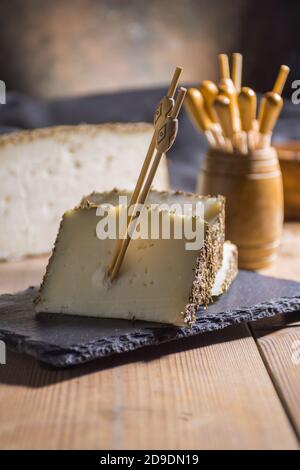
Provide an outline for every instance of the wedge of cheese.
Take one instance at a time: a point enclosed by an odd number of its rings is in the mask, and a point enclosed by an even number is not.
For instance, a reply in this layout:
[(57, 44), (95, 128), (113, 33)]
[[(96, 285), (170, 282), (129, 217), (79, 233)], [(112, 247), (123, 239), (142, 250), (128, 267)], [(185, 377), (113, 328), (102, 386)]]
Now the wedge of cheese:
[[(118, 124), (63, 126), (15, 133), (0, 136), (0, 168), (1, 174), (0, 197), (0, 218), (1, 222), (0, 239), (0, 260), (5, 260), (50, 252), (56, 236), (62, 213), (79, 202), (82, 194), (87, 194), (96, 189), (102, 191), (108, 190), (118, 185), (129, 189), (133, 189), (146, 154), (153, 132), (152, 124), (138, 124)], [(159, 189), (168, 189), (168, 173), (166, 159), (163, 158), (154, 181), (154, 186)]]
[[(227, 289), (237, 273), (237, 254), (235, 246), (229, 243), (224, 243), (224, 200), (221, 196), (213, 198), (197, 196), (191, 194), (151, 191), (147, 200), (146, 217), (143, 221), (148, 221), (157, 214), (170, 220), (170, 237), (165, 239), (161, 231), (158, 237), (140, 238), (132, 239), (117, 278), (111, 284), (106, 274), (116, 246), (116, 240), (108, 238), (100, 240), (98, 236), (99, 208), (119, 220), (123, 209), (118, 198), (129, 194), (115, 190), (108, 193), (94, 193), (83, 199), (79, 206), (64, 214), (52, 256), (49, 262), (36, 304), (36, 311), (112, 318), (133, 319), (182, 325), (191, 325), (195, 321), (197, 308), (210, 302), (212, 295), (217, 296)], [(190, 219), (202, 243), (196, 250), (187, 249), (186, 240), (191, 241), (190, 235), (175, 239), (174, 229), (176, 222), (179, 227), (184, 218)], [(174, 204), (190, 207), (190, 211), (174, 212)], [(199, 216), (196, 210), (196, 203), (203, 205), (203, 213)]]

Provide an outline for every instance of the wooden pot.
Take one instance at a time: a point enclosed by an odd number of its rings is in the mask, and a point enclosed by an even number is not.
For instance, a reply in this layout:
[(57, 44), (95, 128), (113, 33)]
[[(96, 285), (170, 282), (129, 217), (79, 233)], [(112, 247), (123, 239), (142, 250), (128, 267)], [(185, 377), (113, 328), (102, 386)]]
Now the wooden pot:
[(300, 141), (290, 141), (288, 142), (283, 142), (275, 146), (278, 154), (281, 169), (283, 178), (284, 196), (284, 210), (285, 220), (289, 220), (300, 221)]
[(256, 150), (247, 155), (233, 154), (217, 150), (209, 150), (204, 160), (198, 179), (198, 192), (202, 194), (223, 194), (226, 198), (226, 237), (238, 246), (239, 254), (239, 265), (240, 269), (256, 270), (266, 267), (274, 260), (280, 241), (283, 222), (283, 192), (282, 177), (275, 148), (271, 148), (261, 150)]

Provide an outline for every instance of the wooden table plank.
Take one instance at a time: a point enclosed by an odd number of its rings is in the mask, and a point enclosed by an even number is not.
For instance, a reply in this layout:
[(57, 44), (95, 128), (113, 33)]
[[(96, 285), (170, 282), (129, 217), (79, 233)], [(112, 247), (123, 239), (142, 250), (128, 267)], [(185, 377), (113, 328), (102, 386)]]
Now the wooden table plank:
[(278, 256), (274, 263), (271, 266), (260, 271), (263, 274), (280, 278), (296, 280), (300, 282), (300, 222), (291, 222), (285, 224)]
[(269, 321), (260, 321), (252, 325), (253, 334), (256, 338), (263, 358), (266, 364), (277, 391), (295, 429), (300, 441), (300, 337), (300, 320), (298, 315), (292, 316), (293, 322), (290, 315), (284, 319), (276, 317)]
[[(31, 358), (9, 353), (7, 366), (0, 366), (0, 448), (182, 448), (223, 449), (262, 448), (266, 449), (287, 448), (298, 448), (297, 440), (254, 341), (245, 324), (225, 330), (161, 346), (157, 348), (131, 353), (122, 358), (115, 357), (63, 371), (49, 370), (41, 367)], [(0, 290), (13, 292), (38, 283), (44, 270), (46, 259), (41, 258), (0, 265)], [(298, 412), (294, 405), (293, 412)]]
[[(260, 350), (278, 393), (300, 440), (300, 402), (299, 398), (300, 394), (300, 314), (279, 316), (274, 318), (253, 323), (251, 327), (253, 334), (256, 338)], [(263, 271), (266, 274), (300, 281), (300, 223), (287, 223), (285, 227), (282, 239), (279, 256), (274, 265)]]
[(0, 294), (7, 293), (11, 293), (23, 290), (33, 285), (39, 285), (45, 272), (48, 261), (48, 256), (39, 256), (41, 257), (31, 258), (26, 260), (6, 262), (0, 262)]
[(126, 358), (113, 357), (107, 360), (60, 371), (43, 369), (32, 358), (9, 354), (7, 365), (0, 368), (0, 446), (7, 449), (22, 448), (85, 448), (132, 449), (136, 448), (245, 449), (297, 449), (297, 441), (264, 366), (253, 339), (244, 324), (237, 327), (180, 342), (129, 354)]

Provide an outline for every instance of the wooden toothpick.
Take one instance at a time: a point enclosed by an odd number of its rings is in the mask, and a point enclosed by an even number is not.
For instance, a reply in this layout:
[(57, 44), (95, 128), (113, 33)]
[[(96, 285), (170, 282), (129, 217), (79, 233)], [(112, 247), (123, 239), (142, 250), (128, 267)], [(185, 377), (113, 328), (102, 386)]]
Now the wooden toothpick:
[(247, 147), (246, 151), (252, 150), (254, 147), (254, 136), (255, 138), (254, 124), (256, 116), (257, 100), (256, 94), (251, 88), (247, 87), (243, 87), (238, 97), (238, 101), (240, 117), (241, 121), (241, 128), (243, 132), (243, 139), (245, 136)]
[(175, 70), (174, 74), (169, 87), (167, 94), (168, 97), (172, 97), (173, 99), (176, 90), (177, 88), (181, 73), (182, 73), (182, 67), (177, 66)]
[[(166, 95), (167, 96), (163, 97), (156, 109), (154, 119), (154, 130), (152, 138), (141, 170), (134, 190), (130, 200), (129, 207), (130, 207), (136, 204), (139, 195), (144, 181), (148, 171), (155, 150), (156, 134), (158, 130), (161, 126), (161, 123), (165, 118), (171, 111), (174, 105), (174, 96), (182, 70), (182, 67), (177, 66), (174, 73)], [(109, 268), (109, 273), (111, 273), (118, 258), (122, 243), (122, 238), (117, 241), (116, 247), (113, 258), (111, 264)]]
[(219, 58), (220, 69), (221, 75), (221, 79), (230, 79), (230, 75), (229, 62), (227, 54), (219, 54), (218, 58)]
[(270, 145), (271, 135), (272, 131), (275, 126), (277, 121), (283, 105), (283, 101), (281, 97), (282, 92), (288, 76), (290, 70), (288, 66), (282, 65), (280, 68), (279, 72), (273, 87), (272, 91), (265, 93), (261, 101), (260, 106), (258, 119), (259, 125), (259, 130), (260, 134), (264, 136), (268, 136), (268, 139), (264, 138), (264, 142), (263, 145), (266, 146)]
[(281, 65), (279, 72), (272, 90), (272, 92), (277, 93), (280, 95), (281, 95), (289, 73), (290, 69), (289, 67), (285, 65)]
[(283, 101), (282, 97), (278, 94), (273, 92), (268, 92), (263, 96), (264, 103), (262, 108), (262, 112), (259, 118), (259, 132), (262, 134), (268, 134), (272, 133), (278, 119), (280, 113), (283, 106)]
[(235, 133), (233, 123), (232, 109), (230, 105), (230, 100), (227, 96), (223, 95), (218, 95), (214, 103), (214, 108), (217, 114), (225, 139), (226, 149), (232, 151), (232, 144), (233, 138)]
[(247, 87), (243, 87), (238, 97), (238, 101), (241, 120), (241, 126), (242, 130), (248, 132), (253, 130), (253, 125), (256, 115), (257, 100), (255, 92), (251, 88)]
[(233, 53), (232, 58), (232, 80), (237, 92), (238, 93), (239, 93), (241, 89), (242, 77), (242, 63), (243, 59), (241, 54), (239, 53)]
[(217, 123), (218, 119), (214, 111), (213, 107), (213, 103), (215, 99), (218, 94), (218, 88), (216, 84), (212, 81), (210, 80), (205, 80), (199, 85), (199, 90), (203, 97), (205, 109), (209, 117), (213, 123)]
[(186, 97), (185, 102), (185, 106), (189, 114), (197, 129), (205, 133), (207, 139), (209, 143), (212, 147), (216, 147), (216, 140), (214, 136), (212, 131), (213, 123), (210, 118), (204, 106), (204, 102), (202, 94), (198, 89), (194, 88), (189, 88)]
[(129, 232), (129, 227), (133, 233), (137, 223), (138, 219), (135, 214), (136, 212), (136, 208), (144, 204), (151, 187), (155, 175), (162, 156), (165, 153), (170, 149), (174, 142), (178, 131), (178, 124), (177, 117), (184, 100), (186, 92), (186, 88), (180, 88), (176, 101), (170, 115), (166, 117), (161, 123), (161, 125), (156, 134), (156, 154), (143, 188), (136, 202), (135, 206), (129, 219), (125, 238), (122, 240), (122, 244), (115, 263), (110, 273), (110, 278), (112, 282), (117, 277), (130, 242), (131, 238)]
[[(164, 98), (161, 102), (155, 114), (155, 130), (152, 142), (154, 139), (154, 151), (156, 148), (156, 154), (153, 162), (145, 182), (144, 181), (152, 159), (149, 155), (151, 148), (151, 143), (147, 153), (145, 161), (142, 169), (147, 166), (146, 172), (141, 171), (137, 184), (130, 202), (130, 206), (134, 206), (132, 213), (128, 220), (125, 238), (119, 240), (116, 253), (109, 269), (108, 274), (112, 282), (116, 278), (118, 274), (131, 239), (129, 231), (133, 233), (138, 219), (135, 214), (137, 205), (144, 204), (147, 197), (162, 155), (172, 146), (177, 134), (178, 123), (177, 118), (178, 114), (183, 102), (187, 90), (181, 87), (173, 107), (164, 115), (162, 111), (162, 105)], [(181, 69), (177, 68), (167, 94), (168, 99), (170, 94), (174, 95), (174, 87), (180, 76)], [(149, 159), (149, 163), (145, 166), (145, 162)]]
[(150, 170), (143, 189), (138, 200), (138, 204), (144, 204), (151, 187), (159, 163), (163, 154), (167, 152), (171, 147), (176, 139), (178, 128), (178, 120), (177, 122), (178, 115), (184, 101), (185, 96), (187, 91), (183, 86), (179, 90), (175, 103), (170, 115), (166, 117), (165, 121), (162, 123), (161, 127), (158, 131), (156, 137), (156, 154), (154, 159), (153, 164)]

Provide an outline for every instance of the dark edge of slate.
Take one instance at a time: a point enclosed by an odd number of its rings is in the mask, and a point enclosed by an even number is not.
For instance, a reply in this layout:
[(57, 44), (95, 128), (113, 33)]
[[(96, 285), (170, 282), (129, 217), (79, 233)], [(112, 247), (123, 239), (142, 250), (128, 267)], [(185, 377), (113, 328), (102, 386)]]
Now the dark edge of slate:
[(0, 329), (0, 339), (4, 340), (8, 348), (18, 352), (28, 354), (43, 362), (55, 367), (66, 367), (83, 363), (96, 359), (134, 350), (147, 346), (156, 345), (179, 339), (222, 329), (235, 324), (253, 321), (274, 316), (280, 314), (300, 311), (300, 296), (284, 297), (257, 304), (251, 307), (235, 309), (226, 311), (221, 314), (200, 312), (197, 322), (192, 328), (178, 328), (166, 325), (162, 325), (155, 328), (145, 327), (140, 331), (136, 331), (117, 336), (88, 342), (83, 344), (73, 345), (63, 348), (41, 341), (31, 340), (27, 335), (16, 334), (4, 329)]

